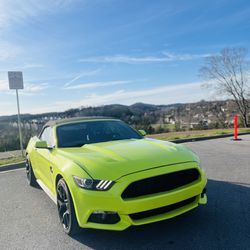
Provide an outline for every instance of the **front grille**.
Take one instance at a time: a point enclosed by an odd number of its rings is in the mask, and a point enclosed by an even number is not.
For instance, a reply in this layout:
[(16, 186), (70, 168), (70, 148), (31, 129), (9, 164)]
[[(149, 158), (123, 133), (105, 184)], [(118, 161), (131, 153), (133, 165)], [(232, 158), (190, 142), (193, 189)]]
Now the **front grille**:
[(133, 182), (127, 187), (121, 195), (123, 199), (132, 198), (146, 195), (169, 191), (185, 185), (189, 184), (194, 181), (198, 180), (199, 176), (199, 172), (197, 169), (193, 168), (194, 169), (188, 169), (161, 175), (148, 178)]
[(138, 220), (146, 218), (157, 215), (167, 213), (174, 210), (182, 207), (186, 205), (190, 204), (194, 202), (196, 198), (196, 196), (191, 198), (190, 198), (177, 203), (173, 204), (158, 208), (141, 212), (135, 213), (129, 215), (131, 219), (136, 220)]

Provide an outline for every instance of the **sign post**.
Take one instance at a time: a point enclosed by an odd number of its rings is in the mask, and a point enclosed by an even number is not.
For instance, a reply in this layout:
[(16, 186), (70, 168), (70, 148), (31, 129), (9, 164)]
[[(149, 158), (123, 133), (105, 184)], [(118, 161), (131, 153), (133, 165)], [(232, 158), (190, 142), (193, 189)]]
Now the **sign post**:
[(20, 148), (22, 152), (22, 156), (24, 156), (23, 144), (22, 137), (21, 125), (20, 112), (19, 98), (18, 93), (18, 89), (22, 89), (24, 88), (23, 83), (23, 77), (22, 72), (18, 71), (9, 71), (8, 74), (9, 85), (9, 89), (15, 89), (16, 91), (17, 104), (18, 114), (18, 122), (19, 134), (20, 144)]

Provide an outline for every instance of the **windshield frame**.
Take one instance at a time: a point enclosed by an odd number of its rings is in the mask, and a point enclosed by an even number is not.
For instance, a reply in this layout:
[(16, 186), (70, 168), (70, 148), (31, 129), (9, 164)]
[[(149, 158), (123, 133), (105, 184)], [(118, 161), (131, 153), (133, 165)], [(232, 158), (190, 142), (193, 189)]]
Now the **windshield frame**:
[[(138, 135), (138, 138), (130, 138), (133, 139), (143, 139), (144, 137), (134, 128), (128, 124), (119, 119), (100, 119), (96, 120), (95, 119), (91, 120), (83, 120), (65, 123), (54, 126), (54, 134), (56, 138), (55, 139), (56, 148), (76, 148), (76, 146), (63, 147), (59, 147), (58, 138), (58, 128), (64, 126), (76, 124), (81, 123), (79, 124), (91, 122), (96, 122), (113, 121), (120, 122), (124, 124), (134, 132)], [(85, 145), (90, 144), (100, 143), (116, 141), (123, 140), (131, 140), (129, 139), (119, 139), (117, 140), (111, 140), (98, 142), (92, 143), (87, 143), (82, 145), (77, 147), (81, 147)]]

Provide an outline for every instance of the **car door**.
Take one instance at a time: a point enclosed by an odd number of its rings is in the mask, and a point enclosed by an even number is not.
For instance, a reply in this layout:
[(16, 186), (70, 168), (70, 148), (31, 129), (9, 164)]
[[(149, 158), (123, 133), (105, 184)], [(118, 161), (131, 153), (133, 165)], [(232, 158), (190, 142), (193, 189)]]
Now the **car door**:
[(53, 171), (51, 162), (52, 154), (55, 143), (54, 144), (53, 129), (50, 127), (45, 127), (41, 134), (39, 139), (47, 142), (48, 148), (35, 148), (36, 152), (37, 166), (37, 170), (39, 177), (44, 184), (51, 190), (53, 190), (52, 179), (52, 171)]

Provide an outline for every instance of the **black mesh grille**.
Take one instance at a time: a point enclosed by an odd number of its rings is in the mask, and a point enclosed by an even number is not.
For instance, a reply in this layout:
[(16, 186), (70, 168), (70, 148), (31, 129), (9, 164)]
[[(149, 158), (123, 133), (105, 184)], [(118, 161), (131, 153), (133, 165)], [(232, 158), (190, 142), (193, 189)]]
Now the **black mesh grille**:
[(144, 179), (131, 183), (124, 191), (121, 195), (123, 199), (132, 198), (147, 195), (162, 192), (168, 191), (188, 184), (198, 179), (199, 177), (199, 171), (196, 169), (188, 169), (157, 176), (152, 177), (145, 179)]
[(128, 215), (134, 220), (138, 220), (146, 218), (157, 215), (166, 213), (174, 210), (184, 206), (192, 203), (195, 201), (196, 197), (192, 197), (192, 198), (187, 199), (177, 203), (162, 207), (154, 209), (141, 212), (135, 213)]

